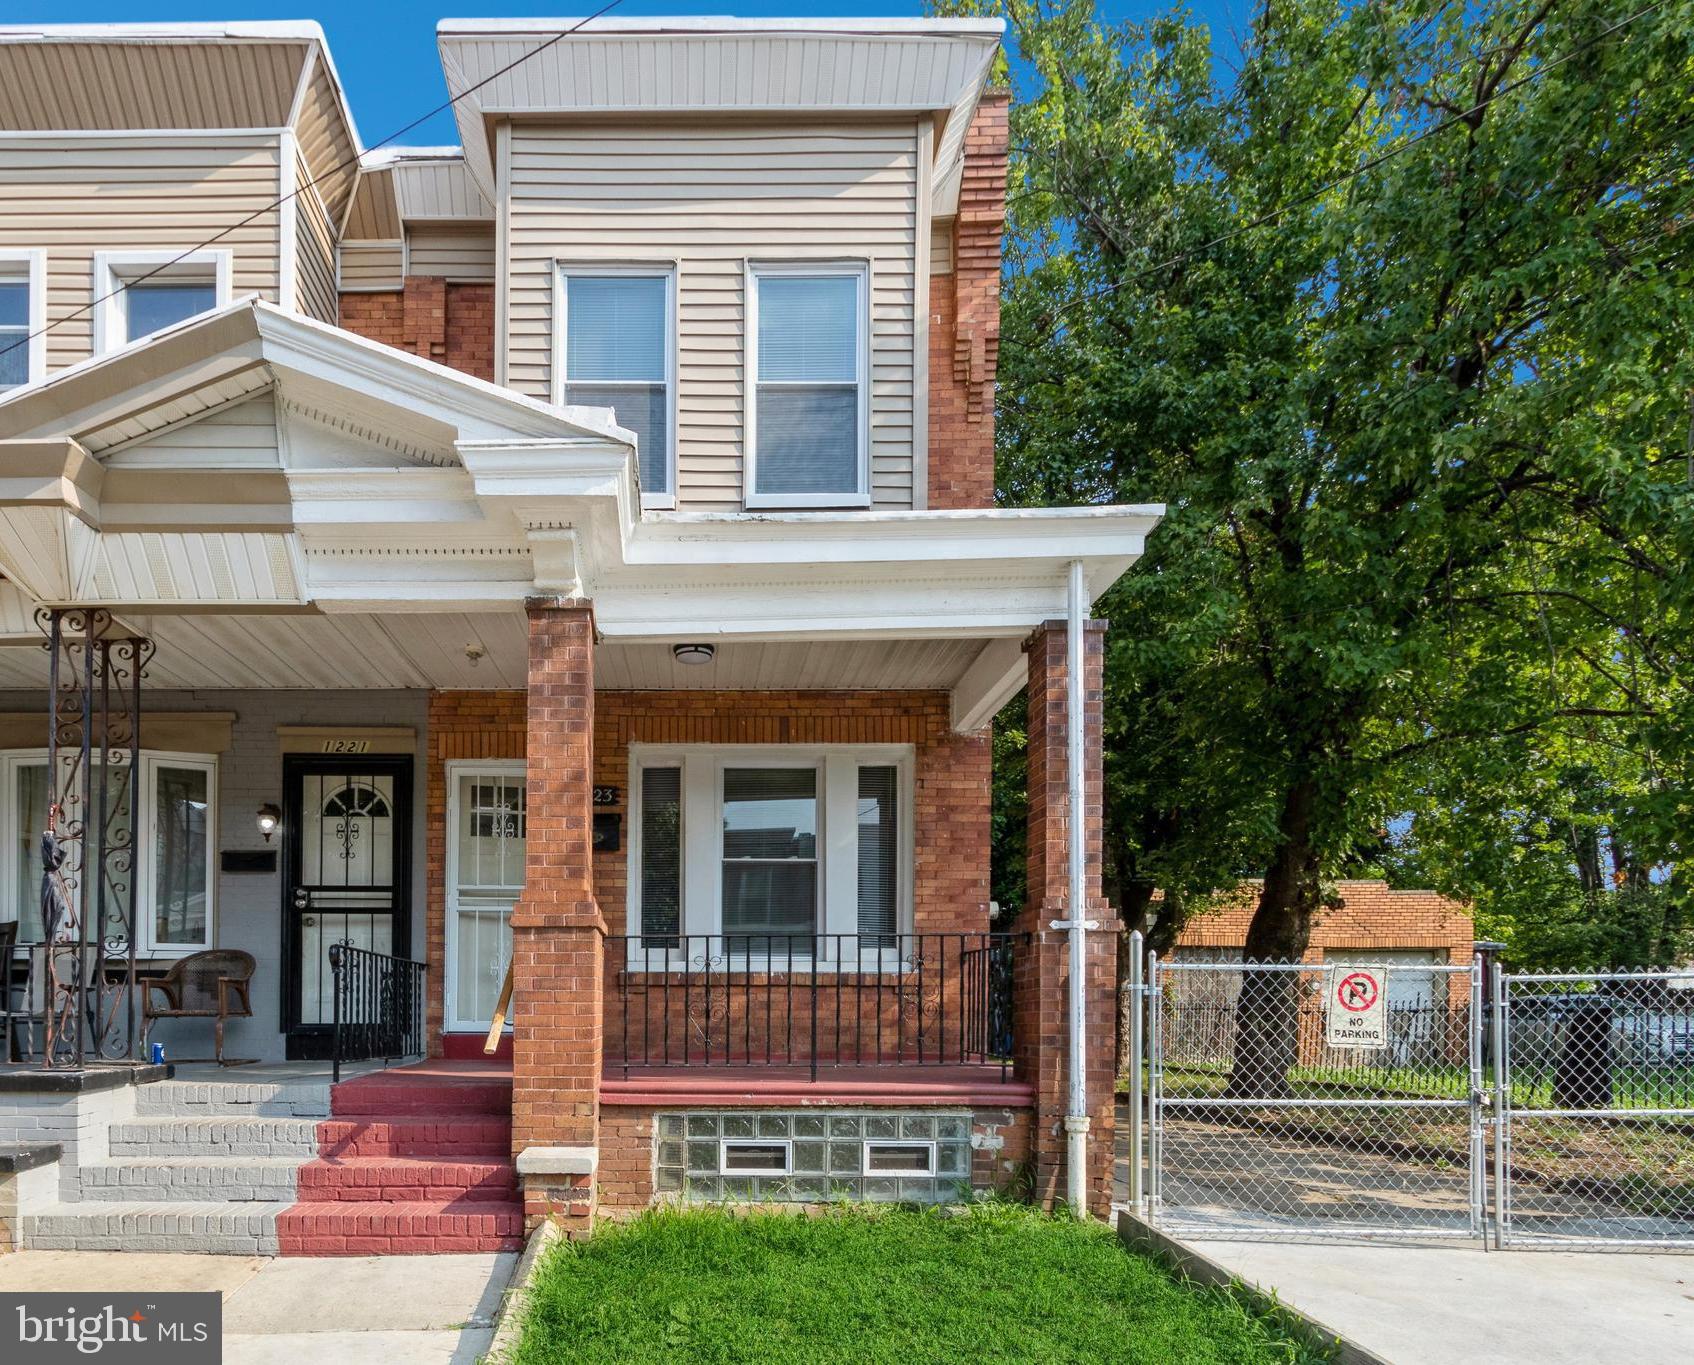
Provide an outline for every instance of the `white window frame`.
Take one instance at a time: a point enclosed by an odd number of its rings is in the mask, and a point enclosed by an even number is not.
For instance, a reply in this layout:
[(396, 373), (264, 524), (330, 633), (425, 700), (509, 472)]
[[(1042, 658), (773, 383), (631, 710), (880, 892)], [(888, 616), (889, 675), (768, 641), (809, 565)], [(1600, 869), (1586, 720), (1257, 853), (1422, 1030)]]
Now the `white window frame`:
[(99, 356), (132, 344), (127, 335), (127, 292), (125, 283), (163, 265), (170, 268), (150, 277), (155, 280), (188, 279), (203, 283), (209, 271), (214, 288), (213, 312), (227, 306), (231, 302), (233, 265), (232, 251), (221, 248), (207, 248), (187, 252), (166, 250), (105, 251), (93, 253), (93, 352)]
[[(867, 1177), (924, 1177), (937, 1175), (937, 1150), (935, 1141), (920, 1139), (863, 1139), (861, 1154), (861, 1173)], [(917, 1148), (926, 1149), (928, 1156), (927, 1168), (903, 1168), (872, 1170), (870, 1162), (872, 1150), (891, 1148)]]
[(47, 315), (46, 286), (46, 252), (40, 249), (26, 248), (0, 248), (0, 281), (11, 283), (22, 280), (29, 290), (29, 302), (26, 322), (28, 333), (26, 360), (26, 379), (24, 385), (0, 390), (0, 394), (10, 394), (42, 381), (46, 376), (47, 337), (45, 332)]
[[(744, 505), (749, 509), (866, 508), (870, 507), (870, 262), (862, 259), (842, 260), (838, 258), (817, 260), (747, 261), (744, 280), (745, 322), (744, 430), (745, 434), (744, 466), (745, 470)], [(828, 276), (853, 277), (857, 283), (856, 301), (858, 417), (857, 488), (837, 493), (811, 494), (761, 494), (757, 492), (757, 415), (759, 384), (758, 325), (759, 281), (765, 277)], [(813, 387), (812, 383), (772, 381), (780, 386)]]
[[(743, 1138), (719, 1138), (718, 1175), (731, 1177), (752, 1176), (785, 1176), (792, 1173), (792, 1139), (747, 1137)], [(783, 1165), (779, 1168), (769, 1167), (728, 1169), (727, 1159), (729, 1148), (743, 1146), (781, 1148), (784, 1154)]]
[[(141, 879), (138, 885), (137, 918), (144, 927), (137, 946), (154, 956), (182, 956), (211, 947), (216, 940), (215, 907), (217, 886), (218, 808), (218, 764), (215, 756), (143, 749), (141, 753), (141, 798), (145, 819), (135, 823), (144, 825), (147, 837), (138, 857)], [(202, 771), (207, 774), (207, 811), (205, 884), (207, 900), (204, 935), (195, 941), (167, 942), (156, 937), (156, 907), (153, 902), (158, 814), (156, 775), (160, 767)]]
[[(457, 1015), (458, 918), (460, 910), (458, 864), (458, 823), (461, 813), (459, 791), (462, 778), (493, 778), (504, 780), (515, 778), (521, 783), (526, 780), (525, 760), (457, 760), (447, 762), (445, 772), (447, 787), (445, 842), (446, 846), (444, 900), (446, 918), (443, 969), (443, 1032), (487, 1031), (492, 1021), (462, 1020)], [(523, 888), (520, 883), (513, 898), (513, 909), (521, 897)], [(509, 1035), (514, 1025), (509, 1014), (503, 1029)]]
[[(634, 743), (629, 746), (626, 928), (629, 970), (680, 970), (686, 960), (688, 935), (722, 937), (722, 770), (732, 767), (814, 767), (819, 773), (818, 857), (821, 910), (820, 935), (858, 936), (858, 769), (867, 766), (896, 767), (899, 808), (896, 935), (913, 933), (915, 847), (915, 751), (912, 745), (661, 745)], [(676, 949), (641, 946), (641, 780), (647, 767), (681, 767), (681, 941)], [(833, 943), (826, 943), (816, 967), (828, 969), (898, 970), (900, 951), (891, 947), (848, 952), (845, 940), (839, 965), (832, 960)], [(768, 961), (773, 968), (787, 956), (774, 953)]]
[[(664, 371), (668, 435), (667, 464), (667, 492), (649, 492), (644, 486), (641, 490), (641, 507), (650, 510), (672, 510), (676, 505), (679, 460), (678, 401), (678, 265), (674, 260), (652, 261), (586, 262), (561, 259), (554, 261), (553, 286), (554, 319), (550, 395), (554, 405), (566, 407), (568, 314), (568, 277), (573, 276), (661, 279), (665, 282)], [(632, 387), (649, 381), (614, 381), (592, 380), (584, 382), (614, 386), (623, 383)]]
[[(145, 749), (141, 750), (140, 813), (132, 818), (132, 836), (139, 844), (135, 847), (136, 903), (136, 948), (139, 956), (166, 959), (185, 956), (216, 944), (219, 891), (217, 856), (219, 837), (219, 758), (212, 754)], [(172, 943), (159, 940), (155, 934), (154, 881), (158, 808), (153, 775), (160, 766), (206, 771), (208, 799), (206, 862), (207, 911), (205, 936), (197, 942)], [(18, 812), (14, 805), (17, 768), (34, 765), (44, 766), (49, 755), (44, 747), (0, 751), (0, 848), (0, 883), (9, 893), (18, 876)], [(61, 757), (61, 766), (68, 771), (76, 758)], [(127, 759), (127, 753), (113, 753), (113, 768), (120, 757)], [(62, 778), (54, 782), (52, 790), (57, 790)]]

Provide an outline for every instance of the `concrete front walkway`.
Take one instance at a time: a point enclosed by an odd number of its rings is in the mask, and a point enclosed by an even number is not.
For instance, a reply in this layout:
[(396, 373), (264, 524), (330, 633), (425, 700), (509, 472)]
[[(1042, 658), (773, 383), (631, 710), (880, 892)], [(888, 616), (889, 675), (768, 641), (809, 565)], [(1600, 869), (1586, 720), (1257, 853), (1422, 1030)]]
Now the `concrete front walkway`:
[(0, 1291), (59, 1290), (220, 1291), (223, 1295), (224, 1365), (374, 1365), (471, 1365), (492, 1343), (492, 1322), (517, 1259), (515, 1253), (281, 1259), (178, 1254), (25, 1251), (0, 1258)]
[(1490, 1252), (1470, 1246), (1332, 1245), (1221, 1242), (1189, 1241), (1193, 1250), (1396, 1365), (1452, 1365), (1485, 1360), (1494, 1365), (1635, 1365), (1689, 1359), (1694, 1347), (1694, 1255), (1531, 1251)]

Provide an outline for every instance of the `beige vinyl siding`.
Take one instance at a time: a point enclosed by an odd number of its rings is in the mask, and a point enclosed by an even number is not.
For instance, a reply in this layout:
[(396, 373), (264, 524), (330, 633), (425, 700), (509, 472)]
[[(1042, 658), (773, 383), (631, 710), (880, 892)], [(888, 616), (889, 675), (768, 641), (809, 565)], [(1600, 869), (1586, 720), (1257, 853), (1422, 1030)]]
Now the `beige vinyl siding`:
[(112, 468), (275, 469), (280, 466), (276, 434), (276, 414), (273, 396), (267, 393), (214, 410), (201, 418), (115, 448), (102, 457)]
[(552, 269), (554, 260), (675, 262), (678, 294), (678, 505), (700, 511), (742, 506), (745, 276), (748, 260), (869, 260), (871, 273), (871, 489), (874, 505), (893, 508), (912, 506), (913, 460), (914, 318), (918, 162), (916, 122), (869, 119), (775, 126), (759, 120), (703, 126), (662, 123), (516, 126), (511, 137), (507, 383), (525, 393), (546, 398), (551, 382)]
[(279, 138), (273, 134), (228, 134), (215, 139), (8, 139), (0, 143), (0, 246), (41, 248), (46, 254), (48, 324), (64, 319), (48, 333), (48, 369), (52, 371), (88, 358), (91, 350), (91, 310), (68, 316), (93, 302), (93, 256), (96, 251), (188, 250), (227, 228), (234, 229), (215, 245), (232, 253), (232, 296), (255, 293), (277, 303), (279, 283), (279, 214), (274, 208), (279, 186)]
[(342, 291), (357, 292), (399, 290), (403, 283), (403, 246), (399, 241), (383, 242), (343, 240), (339, 248), (339, 287)]
[(935, 218), (931, 225), (930, 275), (949, 275), (954, 272), (953, 249), (953, 236), (954, 218)]
[(297, 307), (306, 315), (332, 324), (338, 321), (335, 244), (335, 233), (326, 208), (315, 187), (309, 184), (309, 172), (302, 159), (297, 166), (298, 183), (306, 188), (295, 198), (297, 251), (296, 276)]
[(364, 241), (390, 241), (399, 239), (403, 230), (394, 190), (391, 169), (381, 168), (360, 173), (355, 194), (347, 216), (344, 237)]
[(25, 41), (0, 44), (0, 129), (110, 130), (208, 128), (277, 128), (286, 123), (307, 51), (304, 42), (214, 42), (203, 40), (173, 42)]
[(334, 222), (339, 224), (343, 219), (358, 176), (357, 152), (325, 63), (320, 57), (309, 84), (295, 126), (301, 154)]
[(407, 270), (410, 275), (439, 277), (462, 282), (492, 282), (495, 274), (495, 244), (493, 223), (485, 225), (415, 225), (407, 228)]

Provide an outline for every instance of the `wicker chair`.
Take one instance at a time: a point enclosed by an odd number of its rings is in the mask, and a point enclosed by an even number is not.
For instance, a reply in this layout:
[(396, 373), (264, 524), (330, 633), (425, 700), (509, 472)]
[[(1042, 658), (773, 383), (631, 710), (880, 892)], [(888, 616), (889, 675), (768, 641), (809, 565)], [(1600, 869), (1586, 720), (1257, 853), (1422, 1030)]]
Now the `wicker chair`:
[[(163, 978), (145, 981), (142, 1040), (144, 1052), (152, 1022), (164, 1018), (215, 1018), (215, 1060), (221, 1065), (240, 1065), (257, 1059), (226, 1059), (223, 1054), (225, 1023), (231, 1017), (252, 1017), (248, 985), (257, 967), (254, 957), (243, 950), (217, 949), (190, 954), (174, 963)], [(163, 1007), (155, 1002), (155, 993), (163, 997)]]

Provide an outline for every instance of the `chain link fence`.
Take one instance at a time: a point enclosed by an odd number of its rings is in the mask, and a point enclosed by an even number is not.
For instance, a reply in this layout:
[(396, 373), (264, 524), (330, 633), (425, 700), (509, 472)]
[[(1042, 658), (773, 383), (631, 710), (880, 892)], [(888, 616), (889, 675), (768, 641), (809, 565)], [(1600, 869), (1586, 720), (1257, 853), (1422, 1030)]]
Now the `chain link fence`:
[(1165, 962), (1152, 955), (1132, 979), (1131, 1056), (1127, 1137), (1130, 1200), (1177, 1236), (1304, 1241), (1492, 1237), (1502, 1247), (1694, 1249), (1694, 970), (1665, 973), (1508, 974), (1477, 960), (1454, 965)]
[(1502, 1059), (1495, 1071), (1494, 1191), (1500, 1246), (1694, 1248), (1694, 971), (1670, 973), (1498, 974), (1494, 1054)]

